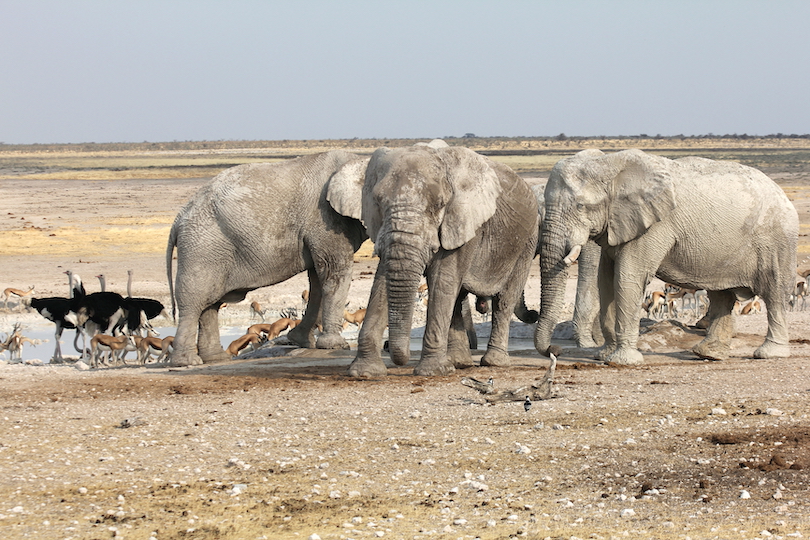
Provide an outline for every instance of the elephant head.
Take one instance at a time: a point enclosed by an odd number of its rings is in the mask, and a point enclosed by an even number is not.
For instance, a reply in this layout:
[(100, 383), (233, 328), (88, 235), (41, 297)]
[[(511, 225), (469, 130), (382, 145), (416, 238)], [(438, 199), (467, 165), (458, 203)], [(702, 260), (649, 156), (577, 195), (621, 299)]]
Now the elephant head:
[[(389, 348), (392, 360), (402, 366), (410, 358), (409, 343), (415, 294), (427, 266), (440, 250), (455, 250), (475, 237), (477, 230), (495, 214), (497, 199), (501, 192), (500, 181), (489, 160), (465, 148), (450, 147), (438, 140), (430, 144), (395, 149), (381, 148), (373, 153), (361, 179), (358, 175), (359, 169), (344, 169), (338, 173), (330, 184), (329, 196), (331, 204), (341, 212), (359, 216), (366, 228), (381, 259), (377, 272), (385, 275), (388, 304)], [(355, 207), (350, 209), (340, 205), (337, 198), (344, 199)], [(362, 201), (359, 209), (356, 201)]]
[(556, 321), (555, 317), (561, 310), (569, 266), (576, 260), (587, 239), (593, 239), (605, 250), (629, 242), (643, 234), (647, 229), (667, 216), (675, 207), (674, 185), (666, 166), (666, 160), (633, 149), (606, 155), (598, 150), (586, 150), (560, 161), (553, 167), (545, 191), (545, 214), (540, 245), (542, 290), (541, 297), (541, 313), (535, 336), (535, 347), (543, 354), (548, 354), (551, 336)]

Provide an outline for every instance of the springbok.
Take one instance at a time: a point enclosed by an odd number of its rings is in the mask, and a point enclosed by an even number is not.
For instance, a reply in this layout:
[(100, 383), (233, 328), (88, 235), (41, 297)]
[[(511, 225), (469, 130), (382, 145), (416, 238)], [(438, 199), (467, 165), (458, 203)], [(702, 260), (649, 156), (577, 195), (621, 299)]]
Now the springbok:
[(123, 359), (128, 351), (133, 351), (137, 350), (134, 338), (128, 335), (114, 336), (103, 334), (97, 334), (92, 337), (90, 344), (91, 348), (91, 367), (97, 367), (101, 353), (107, 353), (111, 355), (114, 364)]
[(265, 340), (261, 338), (258, 334), (246, 334), (231, 342), (226, 351), (231, 357), (235, 357), (244, 349), (248, 347), (255, 351), (257, 349), (257, 345), (263, 343)]
[(8, 301), (11, 296), (15, 296), (19, 298), (18, 305), (18, 310), (22, 311), (21, 310), (23, 305), (22, 299), (27, 296), (33, 293), (35, 286), (31, 285), (28, 291), (24, 291), (20, 289), (9, 287), (3, 290), (4, 298), (4, 308), (7, 308)]
[(263, 337), (266, 340), (272, 340), (279, 336), (279, 333), (289, 328), (293, 320), (287, 317), (285, 317), (269, 324), (255, 324), (250, 326), (247, 330), (246, 335), (251, 334), (256, 334)]
[(262, 309), (258, 301), (252, 301), (250, 305), (250, 315), (251, 320), (257, 316), (261, 318), (262, 323), (266, 322), (265, 321), (265, 314), (268, 309)]

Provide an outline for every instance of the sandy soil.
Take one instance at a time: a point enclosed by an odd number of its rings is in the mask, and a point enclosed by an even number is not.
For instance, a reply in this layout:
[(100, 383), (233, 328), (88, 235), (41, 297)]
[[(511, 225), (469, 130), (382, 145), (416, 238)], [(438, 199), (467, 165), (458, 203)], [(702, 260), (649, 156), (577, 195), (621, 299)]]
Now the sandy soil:
[[(0, 365), (0, 538), (507, 538), (790, 538), (810, 535), (810, 398), (808, 312), (789, 313), (793, 357), (786, 360), (752, 360), (750, 356), (766, 334), (765, 314), (738, 317), (733, 358), (723, 362), (698, 361), (685, 351), (702, 338), (699, 331), (661, 322), (641, 338), (648, 365), (636, 368), (605, 367), (591, 360), (594, 351), (567, 349), (558, 367), (554, 399), (535, 403), (527, 414), (519, 401), (489, 406), (481, 395), (460, 383), (461, 377), (493, 378), (497, 389), (518, 388), (542, 377), (549, 362), (532, 350), (513, 351), (514, 367), (502, 369), (477, 368), (430, 380), (411, 376), (411, 368), (392, 368), (386, 379), (360, 381), (345, 376), (353, 352), (297, 350), (277, 347), (260, 358), (182, 369), (153, 366), (80, 371), (71, 365)], [(8, 210), (0, 219), (0, 286), (36, 287), (36, 295), (66, 295), (65, 269), (81, 273), (90, 291), (99, 290), (93, 276), (105, 273), (109, 289), (124, 292), (128, 268), (135, 271), (134, 294), (168, 301), (163, 248), (174, 214), (204, 180), (2, 181), (0, 191)], [(300, 304), (304, 275), (255, 292), (250, 295), (272, 311)], [(364, 306), (376, 261), (358, 256), (351, 293), (351, 307)], [(799, 209), (805, 236), (808, 230), (807, 178), (785, 174), (779, 178)], [(37, 313), (17, 313), (14, 301), (0, 313), (0, 331), (10, 331), (12, 323), (43, 324)], [(226, 323), (247, 324), (247, 302), (226, 309)], [(539, 303), (539, 276), (535, 266), (526, 291), (530, 305)], [(574, 275), (567, 296), (573, 301)]]

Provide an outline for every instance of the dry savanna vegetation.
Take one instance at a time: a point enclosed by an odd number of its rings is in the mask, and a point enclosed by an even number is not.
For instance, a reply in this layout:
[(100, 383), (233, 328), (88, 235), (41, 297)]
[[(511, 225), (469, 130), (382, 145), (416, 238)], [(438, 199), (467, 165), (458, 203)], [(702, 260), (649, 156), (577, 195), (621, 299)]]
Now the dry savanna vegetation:
[[(756, 361), (750, 357), (765, 335), (766, 313), (738, 317), (732, 358), (722, 362), (698, 361), (687, 350), (703, 337), (690, 317), (656, 323), (639, 339), (648, 364), (631, 368), (598, 365), (591, 351), (566, 348), (557, 368), (553, 399), (535, 402), (528, 413), (519, 402), (492, 405), (460, 379), (493, 377), (497, 390), (515, 389), (541, 380), (549, 363), (529, 346), (512, 351), (513, 368), (476, 368), (432, 379), (413, 377), (411, 367), (391, 367), (387, 378), (357, 381), (345, 375), (353, 351), (318, 351), (277, 347), (227, 363), (178, 369), (156, 364), (82, 371), (72, 365), (0, 364), (0, 537), (7, 539), (181, 539), (541, 538), (784, 539), (810, 536), (810, 312), (789, 312), (792, 358)], [(99, 289), (93, 275), (105, 273), (109, 289), (123, 293), (127, 269), (135, 269), (134, 294), (169, 301), (165, 270), (165, 244), (171, 222), (182, 204), (206, 181), (225, 167), (255, 161), (272, 161), (338, 147), (368, 154), (379, 146), (409, 145), (415, 140), (354, 140), (334, 141), (245, 141), (18, 146), (0, 145), (0, 287), (35, 288), (38, 296), (66, 295), (65, 269), (81, 273), (91, 292)], [(562, 135), (551, 138), (447, 138), (507, 164), (532, 183), (542, 181), (557, 160), (584, 148), (618, 149), (637, 147), (669, 157), (691, 155), (734, 160), (760, 168), (781, 184), (800, 214), (799, 262), (810, 270), (810, 140), (802, 137), (694, 137), (570, 138)], [(299, 303), (307, 279), (297, 276), (281, 285), (259, 289), (225, 311), (226, 324), (247, 326), (251, 299), (274, 312)], [(364, 307), (376, 264), (368, 243), (354, 263), (350, 308)], [(16, 321), (29, 329), (46, 323), (38, 314), (16, 309), (0, 309), (0, 332), (9, 332)], [(526, 291), (529, 306), (539, 304), (539, 271), (535, 264)], [(36, 348), (46, 362), (54, 344), (45, 342)], [(65, 332), (63, 350), (72, 352), (72, 333)], [(570, 318), (572, 275), (566, 315)]]

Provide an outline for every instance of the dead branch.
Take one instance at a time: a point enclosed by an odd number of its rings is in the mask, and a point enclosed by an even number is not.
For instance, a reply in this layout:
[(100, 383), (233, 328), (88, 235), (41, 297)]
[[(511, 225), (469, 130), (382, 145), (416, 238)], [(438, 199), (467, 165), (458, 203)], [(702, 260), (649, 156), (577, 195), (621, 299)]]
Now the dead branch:
[(466, 377), (461, 380), (461, 383), (475, 389), (486, 396), (485, 398), (487, 402), (492, 403), (511, 401), (524, 401), (527, 395), (531, 401), (536, 401), (549, 399), (553, 397), (552, 388), (557, 359), (555, 355), (551, 354), (550, 366), (542, 379), (534, 383), (509, 390), (498, 392), (494, 392), (494, 386), (490, 384), (480, 382), (475, 379)]

